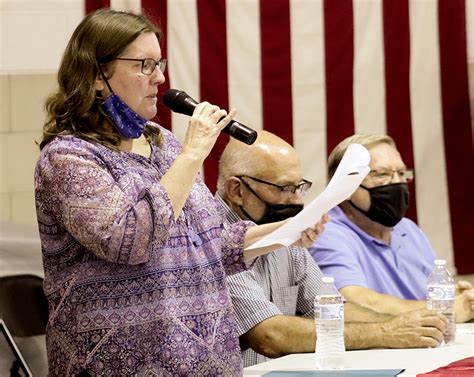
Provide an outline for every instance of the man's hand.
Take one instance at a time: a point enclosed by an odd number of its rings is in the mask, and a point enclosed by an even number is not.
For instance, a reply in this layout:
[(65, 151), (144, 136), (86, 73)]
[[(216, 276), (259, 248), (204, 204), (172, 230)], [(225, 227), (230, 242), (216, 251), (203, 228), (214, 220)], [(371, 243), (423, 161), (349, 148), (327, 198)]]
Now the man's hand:
[(433, 311), (425, 309), (421, 309), (402, 314), (394, 318), (381, 323), (382, 333), (382, 346), (386, 348), (413, 348), (436, 347), (440, 344), (443, 339), (443, 334), (446, 329), (446, 317)]
[(467, 281), (459, 280), (461, 281), (456, 282), (455, 289), (455, 294), (458, 295), (462, 294), (464, 291), (469, 290), (473, 288), (471, 283)]
[(301, 233), (301, 237), (299, 240), (292, 244), (292, 246), (296, 246), (303, 247), (307, 248), (313, 245), (317, 239), (317, 238), (324, 230), (324, 226), (330, 219), (329, 215), (324, 214), (318, 222), (312, 228), (308, 228)]
[(474, 318), (474, 288), (469, 289), (463, 289), (460, 293), (456, 295), (455, 300), (454, 311), (455, 315), (455, 319), (457, 323), (461, 323), (466, 322)]

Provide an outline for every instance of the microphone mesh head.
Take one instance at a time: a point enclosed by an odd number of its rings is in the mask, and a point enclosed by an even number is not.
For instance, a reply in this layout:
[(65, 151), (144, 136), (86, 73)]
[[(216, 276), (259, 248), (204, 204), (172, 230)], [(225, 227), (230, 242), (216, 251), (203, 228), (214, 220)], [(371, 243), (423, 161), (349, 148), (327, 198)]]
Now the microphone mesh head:
[(198, 103), (187, 94), (186, 92), (174, 89), (170, 89), (164, 93), (163, 99), (163, 103), (173, 111), (177, 113), (188, 115), (192, 115), (195, 107)]
[(166, 91), (163, 96), (163, 103), (168, 107), (172, 109), (173, 105), (173, 104), (180, 93), (184, 93), (182, 91), (175, 89), (170, 89)]

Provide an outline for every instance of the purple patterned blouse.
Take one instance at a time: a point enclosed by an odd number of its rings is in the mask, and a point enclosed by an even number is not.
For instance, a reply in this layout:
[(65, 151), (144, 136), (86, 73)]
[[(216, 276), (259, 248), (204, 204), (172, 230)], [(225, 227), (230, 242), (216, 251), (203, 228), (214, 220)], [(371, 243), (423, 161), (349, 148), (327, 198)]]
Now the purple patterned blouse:
[(240, 350), (225, 275), (243, 271), (246, 267), (243, 258), (243, 241), (246, 230), (255, 224), (249, 222), (227, 223), (220, 208), (200, 177), (196, 180), (179, 218), (174, 219), (170, 198), (159, 181), (180, 151), (182, 147), (170, 132), (158, 125), (163, 135), (162, 147), (153, 145), (150, 159), (133, 153), (113, 151), (105, 147), (71, 136), (58, 136), (44, 148), (37, 163), (35, 174), (36, 203), (45, 274), (44, 288), (50, 304), (50, 315), (47, 330), (47, 342), (50, 376), (72, 375), (84, 370), (93, 375), (236, 375), (242, 374)]

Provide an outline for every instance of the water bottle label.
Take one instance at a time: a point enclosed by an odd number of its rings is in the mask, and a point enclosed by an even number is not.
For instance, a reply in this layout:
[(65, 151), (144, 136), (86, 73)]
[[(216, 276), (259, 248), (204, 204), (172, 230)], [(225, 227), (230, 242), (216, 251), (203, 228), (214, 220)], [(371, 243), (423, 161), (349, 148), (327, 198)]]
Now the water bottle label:
[(428, 286), (428, 298), (432, 300), (453, 300), (455, 297), (455, 289), (454, 285), (447, 286), (439, 285), (432, 285)]
[(328, 304), (326, 305), (315, 305), (315, 317), (316, 319), (327, 320), (339, 320), (344, 319), (344, 306), (341, 304)]

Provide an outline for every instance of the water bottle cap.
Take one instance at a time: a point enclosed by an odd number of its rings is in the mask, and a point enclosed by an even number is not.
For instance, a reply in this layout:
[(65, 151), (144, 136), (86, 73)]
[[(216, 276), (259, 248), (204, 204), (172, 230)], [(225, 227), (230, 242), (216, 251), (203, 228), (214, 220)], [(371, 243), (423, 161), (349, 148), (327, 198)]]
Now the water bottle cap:
[(325, 283), (334, 283), (334, 277), (330, 276), (323, 276), (322, 278), (322, 282)]
[(437, 266), (442, 266), (446, 265), (446, 260), (442, 259), (438, 259), (434, 261), (434, 264)]

